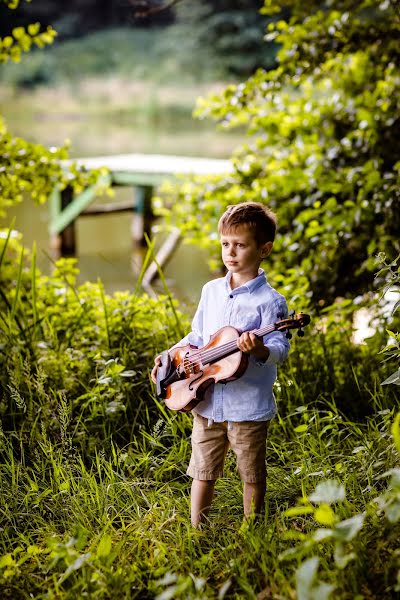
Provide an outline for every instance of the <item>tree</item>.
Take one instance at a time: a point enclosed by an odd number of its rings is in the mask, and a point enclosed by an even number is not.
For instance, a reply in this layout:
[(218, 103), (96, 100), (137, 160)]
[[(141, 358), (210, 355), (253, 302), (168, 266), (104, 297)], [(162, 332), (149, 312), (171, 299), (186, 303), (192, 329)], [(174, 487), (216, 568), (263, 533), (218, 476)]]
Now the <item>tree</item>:
[[(68, 158), (67, 147), (48, 149), (39, 144), (34, 144), (22, 139), (12, 136), (0, 115), (0, 215), (4, 216), (7, 207), (11, 205), (22, 201), (24, 194), (30, 194), (35, 202), (42, 203), (47, 200), (54, 187), (58, 186), (61, 190), (70, 185), (77, 191), (81, 190), (83, 186), (94, 183), (100, 175), (99, 171), (84, 172), (72, 163), (68, 167), (60, 162)], [(46, 30), (42, 31), (39, 23), (33, 23), (25, 27), (19, 26), (13, 28), (11, 33), (0, 39), (0, 63), (5, 63), (11, 60), (19, 63), (22, 53), (29, 52), (33, 45), (41, 47), (52, 43), (56, 35), (55, 30), (49, 26)], [(2, 0), (11, 9), (18, 8), (19, 0)]]
[[(164, 211), (177, 224), (188, 239), (216, 249), (215, 231), (217, 217), (227, 204), (250, 200), (264, 201), (279, 214), (280, 232), (272, 258), (274, 270), (279, 273), (294, 272), (308, 277), (315, 302), (330, 303), (338, 296), (353, 297), (370, 289), (373, 285), (374, 255), (380, 250), (388, 256), (396, 256), (400, 250), (399, 169), (400, 165), (399, 48), (400, 13), (397, 0), (344, 0), (302, 3), (296, 0), (279, 3), (274, 0), (266, 0), (262, 13), (276, 16), (276, 21), (269, 24), (266, 38), (279, 44), (278, 67), (270, 72), (259, 70), (245, 82), (227, 87), (222, 95), (200, 100), (197, 110), (199, 118), (212, 117), (224, 128), (246, 126), (248, 141), (233, 154), (234, 172), (226, 177), (196, 180), (178, 190), (172, 209)], [(290, 11), (290, 18), (284, 18), (281, 10)]]

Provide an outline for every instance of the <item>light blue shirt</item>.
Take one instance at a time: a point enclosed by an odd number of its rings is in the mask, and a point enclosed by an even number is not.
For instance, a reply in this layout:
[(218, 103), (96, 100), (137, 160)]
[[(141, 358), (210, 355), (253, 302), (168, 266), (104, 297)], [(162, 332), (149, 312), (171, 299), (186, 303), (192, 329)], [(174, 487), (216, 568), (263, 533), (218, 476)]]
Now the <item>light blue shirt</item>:
[[(288, 312), (285, 298), (267, 283), (264, 271), (260, 269), (257, 277), (243, 285), (232, 290), (230, 284), (231, 273), (222, 278), (212, 280), (204, 285), (198, 307), (192, 322), (192, 331), (175, 346), (189, 344), (200, 347), (207, 344), (211, 336), (220, 328), (229, 325), (243, 332), (261, 328), (287, 317)], [(204, 398), (193, 411), (214, 422), (257, 421), (270, 420), (277, 412), (273, 389), (273, 385), (277, 375), (277, 364), (281, 363), (287, 356), (290, 346), (286, 336), (281, 332), (276, 331), (262, 338), (269, 351), (269, 358), (263, 363), (250, 354), (248, 368), (241, 377), (225, 384), (217, 383), (207, 389)]]

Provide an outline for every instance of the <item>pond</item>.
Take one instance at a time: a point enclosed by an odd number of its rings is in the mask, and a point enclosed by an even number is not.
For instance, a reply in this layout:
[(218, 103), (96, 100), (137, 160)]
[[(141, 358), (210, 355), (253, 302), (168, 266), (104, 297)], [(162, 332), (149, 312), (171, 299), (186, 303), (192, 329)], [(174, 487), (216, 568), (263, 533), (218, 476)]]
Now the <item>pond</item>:
[[(131, 115), (115, 115), (106, 119), (82, 109), (81, 113), (70, 114), (61, 107), (59, 112), (53, 105), (49, 113), (44, 107), (40, 110), (37, 101), (31, 106), (18, 104), (18, 110), (10, 103), (3, 103), (1, 110), (10, 131), (32, 141), (42, 143), (47, 146), (61, 146), (67, 138), (71, 140), (70, 157), (77, 157), (131, 153), (165, 154), (217, 158), (229, 158), (232, 151), (241, 141), (241, 135), (217, 131), (213, 123), (194, 121), (189, 115), (180, 114), (174, 119), (174, 114), (161, 115), (148, 121), (135, 120)], [(132, 248), (130, 230), (132, 216), (128, 213), (80, 218), (76, 225), (80, 281), (97, 281), (100, 277), (108, 292), (134, 288), (144, 253)], [(200, 249), (182, 243), (164, 270), (169, 287), (177, 297), (188, 302), (197, 302), (203, 283), (211, 277), (207, 265), (207, 258)], [(16, 217), (15, 228), (22, 233), (25, 245), (29, 247), (36, 243), (39, 267), (45, 272), (50, 272), (51, 266), (48, 227), (48, 206), (36, 206), (28, 199), (8, 212), (7, 218), (0, 221), (0, 226), (9, 226), (12, 217)], [(129, 198), (134, 192), (129, 188), (116, 188), (115, 201)]]

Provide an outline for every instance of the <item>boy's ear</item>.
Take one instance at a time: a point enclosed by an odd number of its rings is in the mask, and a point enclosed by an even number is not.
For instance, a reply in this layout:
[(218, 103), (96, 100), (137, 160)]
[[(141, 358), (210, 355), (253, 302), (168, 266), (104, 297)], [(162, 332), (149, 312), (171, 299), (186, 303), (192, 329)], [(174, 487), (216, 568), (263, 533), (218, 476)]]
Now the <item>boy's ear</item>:
[(273, 246), (273, 242), (271, 241), (267, 241), (261, 248), (261, 257), (264, 258), (269, 257), (267, 256), (271, 253)]

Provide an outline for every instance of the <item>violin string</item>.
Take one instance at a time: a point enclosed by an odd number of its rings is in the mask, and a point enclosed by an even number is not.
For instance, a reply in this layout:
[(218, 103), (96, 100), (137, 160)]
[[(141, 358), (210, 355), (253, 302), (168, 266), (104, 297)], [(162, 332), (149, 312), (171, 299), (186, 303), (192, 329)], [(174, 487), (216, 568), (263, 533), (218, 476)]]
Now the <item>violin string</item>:
[[(203, 364), (218, 358), (220, 354), (237, 348), (237, 340), (233, 340), (208, 351), (202, 352), (201, 350), (190, 355), (187, 359), (191, 359), (199, 357), (200, 362)], [(259, 336), (263, 336), (268, 334), (275, 330), (275, 324), (258, 330), (254, 330), (254, 333)]]

